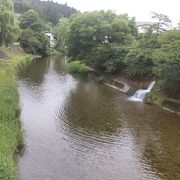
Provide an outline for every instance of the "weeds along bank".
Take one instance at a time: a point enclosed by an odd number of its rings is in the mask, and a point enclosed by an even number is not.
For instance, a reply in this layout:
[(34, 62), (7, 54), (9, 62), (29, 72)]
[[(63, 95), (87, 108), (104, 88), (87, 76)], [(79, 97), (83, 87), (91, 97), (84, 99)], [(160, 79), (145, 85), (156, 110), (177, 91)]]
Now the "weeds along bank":
[(15, 154), (18, 150), (18, 147), (22, 144), (23, 140), (21, 125), (20, 120), (20, 112), (18, 95), (17, 86), (17, 74), (20, 69), (26, 64), (32, 60), (32, 56), (30, 55), (18, 55), (13, 58), (9, 59), (10, 60), (4, 62), (0, 62), (0, 179), (3, 180), (11, 180), (16, 179), (16, 171)]

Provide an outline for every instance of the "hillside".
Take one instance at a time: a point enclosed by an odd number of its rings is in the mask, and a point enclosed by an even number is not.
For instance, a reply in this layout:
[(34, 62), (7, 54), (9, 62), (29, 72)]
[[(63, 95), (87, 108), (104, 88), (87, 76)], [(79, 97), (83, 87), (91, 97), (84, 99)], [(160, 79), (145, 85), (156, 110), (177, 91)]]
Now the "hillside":
[(76, 8), (70, 7), (66, 4), (62, 4), (56, 3), (52, 1), (31, 0), (15, 0), (14, 3), (14, 8), (16, 13), (20, 13), (20, 14), (25, 12), (26, 11), (30, 9), (33, 9), (39, 13), (45, 20), (50, 22), (55, 25), (58, 23), (60, 18), (67, 18), (72, 15), (72, 14), (77, 12)]

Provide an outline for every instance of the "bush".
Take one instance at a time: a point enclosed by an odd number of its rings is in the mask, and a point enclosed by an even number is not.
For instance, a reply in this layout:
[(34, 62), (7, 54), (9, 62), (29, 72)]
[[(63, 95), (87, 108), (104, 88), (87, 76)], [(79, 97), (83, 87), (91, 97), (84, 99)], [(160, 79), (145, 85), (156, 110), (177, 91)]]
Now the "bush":
[(69, 63), (68, 64), (68, 70), (72, 73), (74, 73), (87, 74), (89, 70), (88, 69), (88, 68), (85, 64), (80, 61), (73, 61)]
[(145, 101), (146, 102), (152, 104), (154, 104), (158, 106), (162, 106), (166, 98), (164, 94), (160, 91), (160, 82), (157, 82), (155, 86), (150, 93), (146, 96)]
[(49, 53), (49, 42), (46, 36), (43, 32), (34, 32), (30, 29), (25, 29), (24, 31), (23, 29), (20, 37), (19, 40), (21, 44), (21, 45), (27, 53), (36, 54), (40, 54), (44, 56), (47, 56)]

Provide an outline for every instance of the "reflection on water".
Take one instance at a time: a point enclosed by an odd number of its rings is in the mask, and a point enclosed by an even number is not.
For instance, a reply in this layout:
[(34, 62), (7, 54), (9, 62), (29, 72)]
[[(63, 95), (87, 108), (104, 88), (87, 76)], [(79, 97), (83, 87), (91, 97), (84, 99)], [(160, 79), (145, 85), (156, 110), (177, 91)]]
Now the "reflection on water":
[(22, 112), (21, 117), (25, 131), (25, 152), (19, 159), (19, 178), (22, 180), (132, 180), (156, 179), (180, 180), (180, 118), (175, 115), (147, 105), (127, 101), (127, 97), (123, 94), (103, 85), (95, 83), (93, 80), (84, 80), (78, 77), (74, 77), (68, 74), (66, 69), (64, 60), (61, 58), (51, 58), (47, 59), (38, 59), (31, 63), (21, 74), (19, 78), (19, 89), (21, 106)]

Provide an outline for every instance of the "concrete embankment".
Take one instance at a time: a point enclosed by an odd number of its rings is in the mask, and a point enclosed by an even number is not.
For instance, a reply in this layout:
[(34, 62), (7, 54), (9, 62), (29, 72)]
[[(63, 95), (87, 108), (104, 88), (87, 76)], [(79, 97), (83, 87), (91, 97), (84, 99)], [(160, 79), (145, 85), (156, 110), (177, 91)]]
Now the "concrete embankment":
[[(126, 82), (122, 80), (116, 79), (110, 79), (110, 78), (104, 82), (104, 84), (119, 91), (128, 95), (128, 96), (132, 96), (136, 91), (137, 89), (131, 85)], [(147, 103), (154, 104), (157, 106), (162, 107), (163, 109), (173, 113), (179, 114), (180, 116), (180, 101), (178, 100), (177, 100), (166, 98), (163, 99), (162, 102), (156, 102), (160, 100), (156, 100), (154, 101), (148, 100), (151, 98), (147, 98), (146, 101)], [(155, 97), (156, 96), (158, 96), (156, 92), (154, 91), (150, 96), (155, 93)], [(160, 99), (160, 97), (156, 98), (159, 99)], [(160, 93), (159, 96), (161, 96)]]
[(104, 84), (108, 86), (124, 93), (130, 96), (134, 94), (136, 90), (136, 89), (132, 87), (128, 84), (125, 82), (121, 80), (115, 79), (109, 79), (109, 80), (104, 83)]

